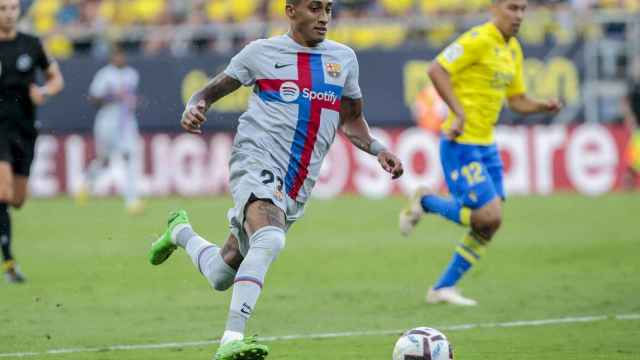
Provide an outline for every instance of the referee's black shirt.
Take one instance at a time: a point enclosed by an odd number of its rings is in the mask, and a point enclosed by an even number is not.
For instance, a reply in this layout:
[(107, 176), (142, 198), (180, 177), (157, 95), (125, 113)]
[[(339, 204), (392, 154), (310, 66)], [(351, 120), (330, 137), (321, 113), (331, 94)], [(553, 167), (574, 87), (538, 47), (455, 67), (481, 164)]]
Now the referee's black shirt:
[(24, 33), (18, 32), (15, 38), (10, 40), (0, 40), (0, 111), (4, 112), (12, 123), (22, 132), (36, 134), (35, 119), (36, 109), (29, 96), (30, 85), (35, 82), (36, 69), (47, 70), (51, 62), (46, 54), (39, 38)]

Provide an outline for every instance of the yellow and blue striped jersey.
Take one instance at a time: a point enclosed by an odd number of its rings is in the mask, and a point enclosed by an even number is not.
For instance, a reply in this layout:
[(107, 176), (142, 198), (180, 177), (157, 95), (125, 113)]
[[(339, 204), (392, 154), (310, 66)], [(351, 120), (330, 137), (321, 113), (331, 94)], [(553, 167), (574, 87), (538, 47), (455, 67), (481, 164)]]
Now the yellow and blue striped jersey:
[[(526, 89), (523, 74), (523, 53), (518, 41), (514, 36), (507, 42), (497, 27), (491, 21), (471, 29), (462, 35), (458, 39), (439, 54), (436, 61), (450, 74), (454, 93), (460, 102), (465, 112), (466, 120), (462, 135), (455, 140), (462, 143), (485, 145), (494, 143), (494, 129), (504, 102), (506, 98), (525, 93)], [(442, 129), (447, 130), (455, 117), (451, 112), (448, 118), (444, 123)]]

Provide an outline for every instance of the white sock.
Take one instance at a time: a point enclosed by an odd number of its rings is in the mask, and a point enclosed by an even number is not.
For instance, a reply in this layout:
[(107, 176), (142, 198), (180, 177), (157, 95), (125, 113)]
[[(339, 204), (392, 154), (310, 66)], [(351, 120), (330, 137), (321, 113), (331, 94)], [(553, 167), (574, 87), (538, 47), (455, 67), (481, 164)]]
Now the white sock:
[[(188, 242), (195, 235), (190, 224), (178, 224), (173, 228), (171, 235), (171, 239), (174, 244), (179, 246), (185, 249)], [(182, 235), (178, 236), (184, 228), (192, 229), (190, 233), (186, 232)]]
[(204, 251), (209, 247), (213, 247), (219, 249), (216, 245), (209, 242), (199, 236), (193, 236), (187, 243), (185, 249), (187, 253), (191, 258), (194, 265), (202, 272), (201, 266), (199, 258), (203, 255), (203, 251)]
[(242, 333), (234, 331), (226, 330), (223, 334), (220, 344), (223, 345), (231, 341), (244, 339), (244, 335)]
[(96, 181), (102, 174), (107, 168), (102, 166), (105, 161), (107, 161), (99, 158), (95, 158), (97, 159), (92, 160), (88, 167), (84, 180), (85, 184), (88, 188), (87, 190), (90, 192), (92, 191)]
[(172, 233), (172, 238), (175, 244), (185, 249), (197, 270), (204, 276), (215, 290), (224, 291), (233, 285), (233, 281), (236, 274), (236, 270), (230, 267), (224, 260), (221, 255), (221, 249), (216, 245), (209, 242), (194, 232), (190, 225), (186, 224), (179, 224), (174, 230), (174, 236)]
[(267, 272), (271, 264), (276, 258), (285, 245), (285, 233), (282, 229), (272, 226), (267, 226), (261, 228), (252, 235), (250, 239), (250, 247), (237, 272), (234, 283), (232, 296), (229, 313), (225, 329), (238, 332), (244, 332), (246, 324), (255, 308), (258, 299), (260, 295)]
[(127, 157), (125, 157), (125, 182), (123, 190), (123, 196), (127, 205), (134, 203), (139, 200), (138, 185), (138, 176), (137, 157), (131, 154)]

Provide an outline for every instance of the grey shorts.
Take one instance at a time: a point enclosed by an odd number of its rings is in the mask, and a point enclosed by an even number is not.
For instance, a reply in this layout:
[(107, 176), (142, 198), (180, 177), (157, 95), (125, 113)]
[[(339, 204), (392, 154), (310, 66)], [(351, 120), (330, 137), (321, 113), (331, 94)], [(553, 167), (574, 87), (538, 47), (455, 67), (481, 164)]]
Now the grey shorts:
[(252, 197), (257, 199), (268, 200), (285, 212), (287, 230), (299, 219), (303, 216), (305, 204), (291, 199), (287, 194), (283, 187), (284, 172), (273, 163), (259, 156), (238, 152), (231, 154), (230, 167), (230, 191), (234, 201), (234, 207), (228, 210), (227, 217), (229, 221), (231, 233), (238, 239), (241, 253), (245, 256), (250, 246), (248, 236), (244, 230), (245, 210)]

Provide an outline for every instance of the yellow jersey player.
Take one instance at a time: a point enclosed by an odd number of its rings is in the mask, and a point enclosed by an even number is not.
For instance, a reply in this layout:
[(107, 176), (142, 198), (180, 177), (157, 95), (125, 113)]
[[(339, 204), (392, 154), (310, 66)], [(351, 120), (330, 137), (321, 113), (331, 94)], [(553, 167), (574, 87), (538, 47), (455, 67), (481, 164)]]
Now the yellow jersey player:
[(471, 29), (440, 53), (427, 71), (438, 92), (450, 109), (450, 113), (441, 130), (440, 154), (443, 171), (451, 198), (440, 197), (427, 188), (419, 188), (411, 199), (409, 207), (400, 213), (400, 231), (406, 236), (413, 230), (424, 213), (434, 213), (470, 229), (456, 248), (452, 259), (441, 277), (428, 291), (426, 299), (429, 304), (443, 302), (459, 305), (477, 305), (476, 301), (462, 296), (455, 286), (460, 279), (481, 257), (490, 241), (500, 226), (502, 219), (502, 203), (505, 198), (503, 183), (503, 167), (494, 138), (494, 129), (504, 102), (514, 111), (525, 114), (558, 112), (562, 105), (557, 100), (539, 101), (527, 97), (523, 73), (523, 55), (519, 42), (515, 37), (523, 20), (528, 0), (493, 0), (491, 7), (492, 18), (489, 22)]

